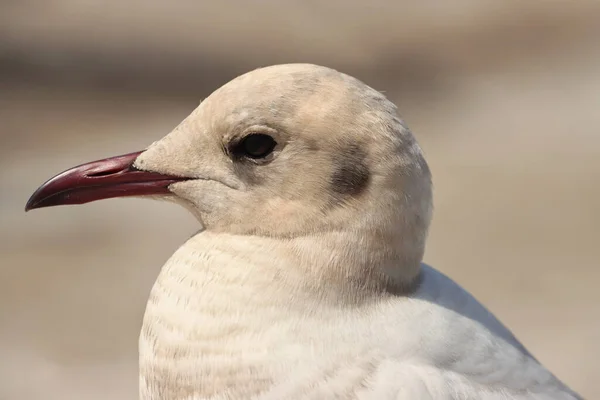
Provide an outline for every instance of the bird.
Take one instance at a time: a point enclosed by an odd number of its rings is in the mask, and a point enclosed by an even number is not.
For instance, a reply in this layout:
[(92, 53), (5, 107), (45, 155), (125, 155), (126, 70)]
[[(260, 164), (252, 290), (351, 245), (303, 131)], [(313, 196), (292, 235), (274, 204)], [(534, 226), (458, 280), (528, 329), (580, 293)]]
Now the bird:
[(294, 399), (492, 399), (582, 399), (541, 364), (489, 310), (450, 278), (422, 261), (433, 211), (432, 176), (420, 145), (387, 96), (352, 76), (324, 66), (309, 64), (283, 64), (263, 67), (244, 73), (218, 88), (167, 135), (141, 151), (79, 165), (53, 177), (35, 191), (24, 209), (83, 203), (115, 197), (149, 197), (176, 202), (192, 212), (201, 228), (165, 262), (149, 295), (139, 338), (139, 395), (142, 400), (255, 399), (265, 400)]

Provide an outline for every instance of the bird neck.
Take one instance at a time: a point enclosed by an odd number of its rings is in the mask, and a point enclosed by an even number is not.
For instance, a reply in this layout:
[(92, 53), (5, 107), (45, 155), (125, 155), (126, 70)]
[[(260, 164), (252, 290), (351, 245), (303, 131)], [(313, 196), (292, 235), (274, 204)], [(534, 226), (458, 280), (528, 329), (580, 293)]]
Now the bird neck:
[[(230, 389), (231, 378), (245, 388), (245, 395), (261, 392), (269, 385), (274, 373), (270, 368), (280, 364), (289, 349), (280, 345), (282, 340), (294, 343), (312, 335), (319, 327), (330, 326), (334, 337), (338, 331), (336, 321), (344, 321), (350, 309), (362, 304), (369, 306), (388, 294), (383, 288), (386, 279), (374, 269), (360, 270), (359, 263), (384, 261), (383, 255), (358, 256), (368, 250), (365, 243), (348, 241), (343, 235), (324, 235), (314, 238), (277, 239), (264, 237), (221, 234), (205, 231), (187, 241), (165, 264), (152, 290), (147, 306), (140, 338), (140, 388), (143, 398), (163, 398), (162, 393), (188, 391), (196, 396), (205, 398)], [(274, 349), (273, 358), (262, 356), (266, 349)], [(290, 358), (288, 365), (297, 362)]]
[(326, 291), (333, 288), (345, 303), (359, 301), (362, 296), (376, 295), (391, 289), (404, 292), (411, 289), (417, 280), (420, 270), (421, 257), (408, 256), (403, 245), (395, 243), (395, 238), (383, 231), (375, 232), (371, 230), (365, 232), (357, 231), (326, 232), (316, 235), (299, 237), (290, 241), (288, 245), (296, 258), (296, 264), (309, 279), (322, 290)]
[[(378, 248), (365, 248), (368, 244), (358, 241), (353, 242), (343, 235), (323, 235), (312, 238), (277, 239), (264, 237), (221, 234), (205, 231), (193, 237), (176, 251), (164, 266), (150, 294), (140, 337), (140, 391), (143, 399), (163, 398), (173, 392), (190, 394), (187, 398), (207, 398), (231, 389), (232, 380), (244, 391), (240, 397), (259, 393), (269, 386), (277, 371), (272, 371), (273, 366), (288, 364), (291, 368), (303, 358), (298, 354), (281, 364), (283, 359), (295, 353), (281, 343), (299, 343), (328, 327), (331, 331), (329, 336), (339, 344), (341, 329), (349, 314), (365, 319), (364, 313), (355, 312), (358, 308), (371, 307), (390, 294), (383, 288), (390, 281), (374, 268), (358, 268), (368, 262), (380, 266), (387, 253), (368, 256), (358, 255)], [(272, 349), (272, 357), (264, 357), (265, 349)], [(348, 341), (348, 348), (353, 348), (354, 339)], [(324, 351), (332, 346), (322, 343)], [(312, 362), (310, 358), (304, 361), (310, 366)]]
[(281, 296), (287, 302), (315, 299), (333, 304), (337, 303), (345, 305), (356, 304), (371, 298), (383, 295), (391, 289), (395, 292), (411, 290), (418, 278), (421, 260), (408, 259), (386, 243), (387, 239), (384, 235), (363, 235), (352, 232), (328, 232), (307, 236), (283, 239), (258, 236), (236, 235), (203, 231), (193, 237), (180, 248), (164, 266), (158, 281), (167, 280), (187, 281), (194, 286), (188, 295), (204, 297), (202, 293), (217, 284), (229, 284), (237, 291), (244, 287), (248, 287), (248, 294), (270, 292), (271, 296)]

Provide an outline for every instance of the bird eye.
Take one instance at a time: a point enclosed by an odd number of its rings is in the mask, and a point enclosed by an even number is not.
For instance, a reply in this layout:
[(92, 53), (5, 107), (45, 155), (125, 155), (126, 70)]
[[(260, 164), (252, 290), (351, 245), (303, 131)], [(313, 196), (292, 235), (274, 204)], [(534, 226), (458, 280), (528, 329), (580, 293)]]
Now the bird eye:
[(239, 154), (246, 157), (254, 159), (262, 159), (269, 155), (274, 149), (277, 143), (271, 136), (264, 134), (251, 134), (247, 136), (239, 143), (238, 148)]

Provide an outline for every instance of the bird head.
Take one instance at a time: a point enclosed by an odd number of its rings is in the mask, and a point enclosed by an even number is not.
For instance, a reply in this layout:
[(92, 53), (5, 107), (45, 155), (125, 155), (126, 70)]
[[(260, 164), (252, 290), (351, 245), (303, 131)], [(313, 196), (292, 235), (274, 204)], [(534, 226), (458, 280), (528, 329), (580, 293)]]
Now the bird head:
[(396, 108), (384, 95), (352, 77), (328, 68), (306, 64), (290, 64), (261, 68), (237, 77), (211, 94), (173, 131), (142, 151), (80, 165), (53, 177), (39, 188), (28, 201), (26, 210), (66, 204), (79, 204), (106, 198), (129, 196), (152, 196), (176, 201), (191, 211), (201, 222), (204, 229), (237, 234), (290, 238), (323, 232), (352, 232), (377, 238), (383, 245), (398, 249), (407, 262), (418, 266), (422, 258), (432, 207), (430, 173), (416, 140), (397, 114)]

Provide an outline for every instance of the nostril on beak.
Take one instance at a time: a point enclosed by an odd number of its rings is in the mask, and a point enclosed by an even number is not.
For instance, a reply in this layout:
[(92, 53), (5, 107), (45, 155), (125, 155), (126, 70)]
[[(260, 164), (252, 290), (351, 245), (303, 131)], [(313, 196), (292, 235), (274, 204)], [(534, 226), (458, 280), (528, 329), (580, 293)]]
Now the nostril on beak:
[(85, 174), (87, 175), (85, 176), (93, 178), (98, 177), (102, 177), (117, 174), (124, 171), (121, 167), (116, 166), (114, 168), (108, 169), (104, 169), (93, 172), (89, 172)]

